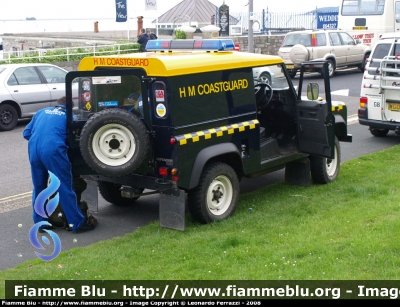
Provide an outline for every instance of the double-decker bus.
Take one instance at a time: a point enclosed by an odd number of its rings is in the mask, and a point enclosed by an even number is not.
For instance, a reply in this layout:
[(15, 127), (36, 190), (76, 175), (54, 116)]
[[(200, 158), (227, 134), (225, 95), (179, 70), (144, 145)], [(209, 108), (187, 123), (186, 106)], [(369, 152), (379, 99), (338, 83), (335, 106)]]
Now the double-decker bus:
[(389, 32), (400, 32), (400, 1), (392, 0), (342, 0), (339, 11), (338, 28), (346, 31), (353, 36), (354, 39), (359, 40), (363, 43), (371, 46), (379, 39), (380, 35)]

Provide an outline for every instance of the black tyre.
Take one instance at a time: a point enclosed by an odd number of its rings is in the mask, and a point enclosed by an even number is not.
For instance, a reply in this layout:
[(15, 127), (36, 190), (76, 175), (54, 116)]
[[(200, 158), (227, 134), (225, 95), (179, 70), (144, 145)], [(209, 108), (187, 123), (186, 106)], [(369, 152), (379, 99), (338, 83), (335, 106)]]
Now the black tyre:
[(271, 85), (271, 77), (269, 73), (264, 72), (260, 75), (259, 79), (263, 80), (266, 84)]
[[(336, 68), (335, 65), (332, 60), (327, 60), (328, 64), (328, 74), (329, 78), (333, 77), (335, 73)], [(324, 75), (323, 71), (321, 71), (321, 75), (323, 76)]]
[(18, 122), (18, 114), (16, 109), (12, 106), (8, 104), (1, 104), (0, 107), (0, 131), (7, 131), (11, 130), (15, 128)]
[(380, 129), (372, 127), (369, 128), (370, 132), (373, 136), (380, 137), (384, 137), (388, 134), (389, 130), (387, 129)]
[(207, 165), (204, 169), (197, 187), (189, 191), (188, 198), (188, 204), (189, 210), (194, 219), (199, 222), (204, 224), (223, 220), (230, 216), (234, 213), (238, 203), (239, 195), (239, 179), (232, 167), (224, 163), (217, 162)]
[(369, 54), (366, 54), (363, 59), (363, 61), (358, 67), (362, 73), (363, 72), (364, 72), (367, 62), (367, 60), (369, 56)]
[(107, 109), (97, 113), (87, 121), (82, 130), (80, 137), (80, 148), (82, 156), (86, 163), (97, 173), (113, 177), (119, 177), (131, 173), (141, 165), (148, 151), (149, 145), (149, 139), (148, 132), (145, 126), (139, 118), (131, 113), (121, 109)]
[(311, 176), (314, 183), (325, 184), (332, 182), (336, 179), (339, 173), (340, 167), (341, 157), (341, 153), (340, 144), (337, 138), (335, 136), (335, 155), (334, 159), (330, 159), (322, 157), (316, 156), (310, 156), (309, 159), (310, 160)]
[(289, 75), (292, 79), (293, 78), (296, 76), (297, 72), (297, 70), (289, 70)]
[[(121, 189), (121, 184), (116, 184), (111, 182), (99, 181), (98, 184), (99, 191), (102, 197), (108, 202), (117, 205), (130, 205), (136, 201), (139, 197), (132, 198), (128, 198), (122, 197), (120, 187)], [(135, 193), (140, 194), (142, 193), (144, 189), (142, 188), (135, 188)]]

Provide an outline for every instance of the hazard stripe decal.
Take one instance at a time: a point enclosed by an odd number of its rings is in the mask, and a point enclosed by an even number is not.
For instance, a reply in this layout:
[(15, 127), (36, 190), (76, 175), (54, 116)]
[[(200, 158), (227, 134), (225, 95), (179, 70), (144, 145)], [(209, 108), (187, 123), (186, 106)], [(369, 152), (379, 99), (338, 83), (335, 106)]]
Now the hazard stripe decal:
[(178, 141), (179, 145), (185, 145), (189, 143), (189, 142), (193, 143), (213, 138), (220, 137), (232, 134), (236, 132), (243, 132), (247, 130), (255, 129), (259, 124), (259, 120), (252, 120), (244, 122), (210, 129), (177, 136), (174, 138)]
[(345, 104), (344, 102), (334, 102), (334, 104), (332, 104), (332, 112), (339, 111), (340, 111), (344, 108)]

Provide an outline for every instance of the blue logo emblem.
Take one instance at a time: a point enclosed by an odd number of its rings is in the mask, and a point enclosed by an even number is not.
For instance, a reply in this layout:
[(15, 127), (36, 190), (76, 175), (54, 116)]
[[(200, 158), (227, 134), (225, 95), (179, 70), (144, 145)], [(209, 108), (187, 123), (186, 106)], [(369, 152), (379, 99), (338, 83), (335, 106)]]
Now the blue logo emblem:
[[(34, 209), (37, 214), (45, 218), (47, 218), (54, 212), (58, 205), (59, 199), (59, 192), (51, 199), (47, 202), (50, 196), (52, 196), (58, 189), (60, 185), (60, 181), (52, 172), (48, 171), (50, 178), (50, 183), (48, 187), (39, 194), (36, 198), (34, 205)], [(38, 257), (44, 261), (48, 261), (52, 260), (58, 256), (61, 251), (61, 243), (60, 239), (57, 234), (50, 230), (45, 229), (52, 239), (54, 243), (54, 252), (50, 255), (44, 255), (40, 253), (35, 252)], [(39, 241), (37, 236), (39, 228), (46, 225), (51, 226), (50, 222), (44, 221), (37, 223), (33, 225), (29, 232), (29, 238), (32, 245), (37, 248), (43, 250), (45, 249)], [(46, 236), (42, 236), (42, 241), (47, 245), (51, 244), (49, 240)]]

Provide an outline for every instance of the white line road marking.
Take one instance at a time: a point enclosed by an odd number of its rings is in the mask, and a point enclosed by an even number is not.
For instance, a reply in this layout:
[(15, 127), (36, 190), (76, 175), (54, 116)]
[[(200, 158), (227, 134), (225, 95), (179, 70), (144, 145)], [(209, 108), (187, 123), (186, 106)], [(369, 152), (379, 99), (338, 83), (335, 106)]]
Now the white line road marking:
[(331, 95), (346, 96), (349, 96), (349, 89), (344, 89), (342, 90), (333, 91), (332, 90)]
[(28, 192), (4, 198), (0, 198), (0, 213), (3, 213), (16, 210), (21, 208), (28, 207), (32, 205), (32, 192)]

